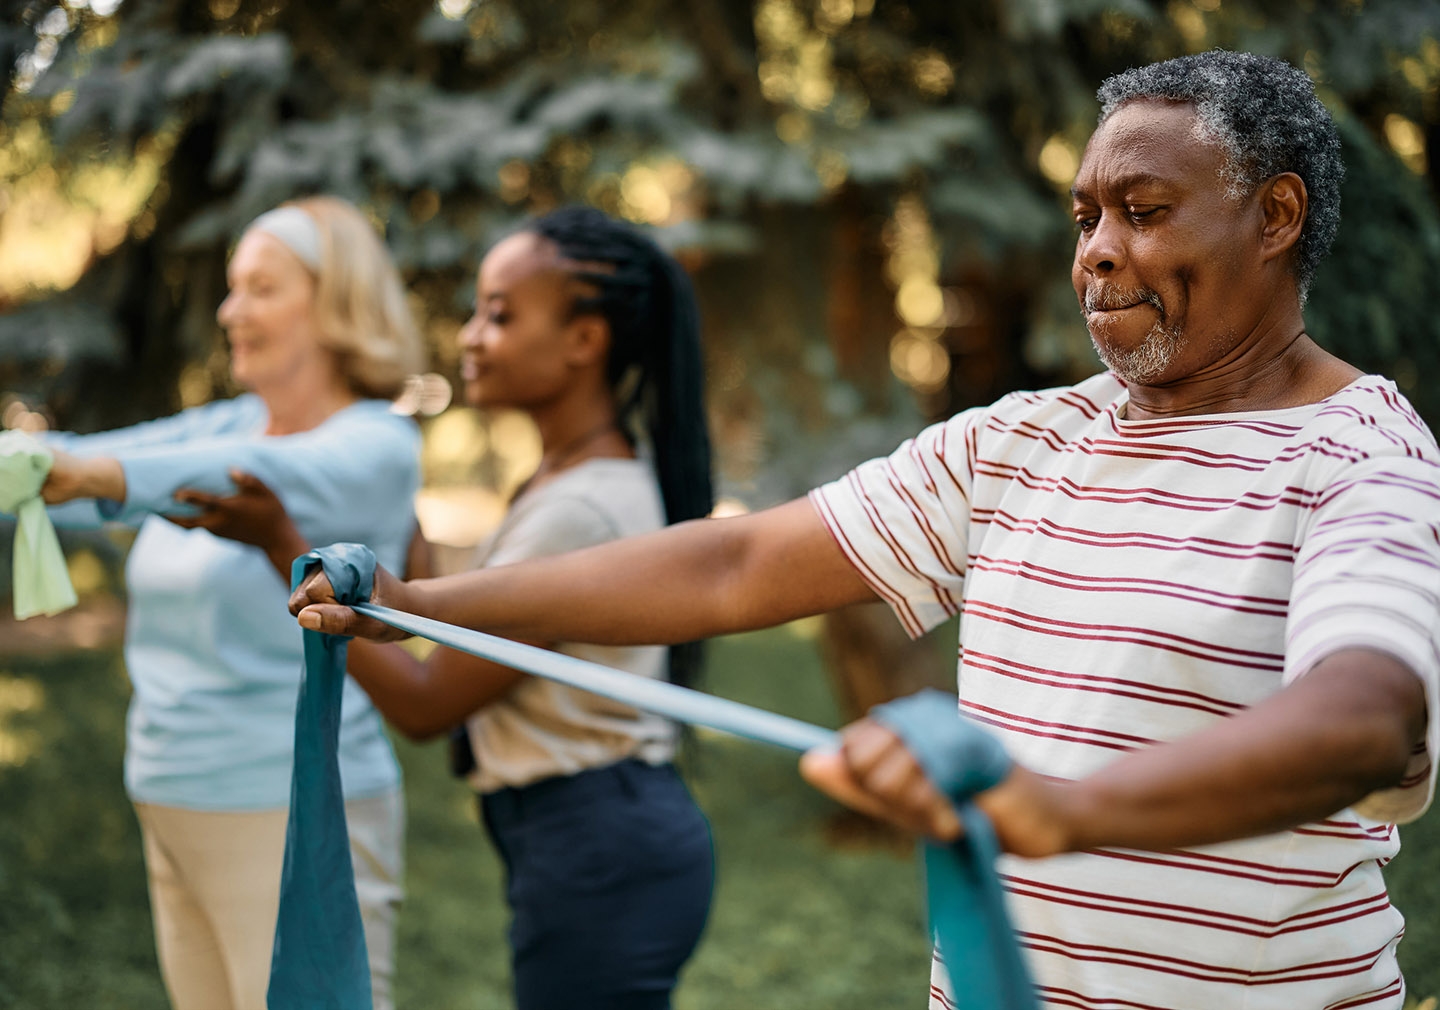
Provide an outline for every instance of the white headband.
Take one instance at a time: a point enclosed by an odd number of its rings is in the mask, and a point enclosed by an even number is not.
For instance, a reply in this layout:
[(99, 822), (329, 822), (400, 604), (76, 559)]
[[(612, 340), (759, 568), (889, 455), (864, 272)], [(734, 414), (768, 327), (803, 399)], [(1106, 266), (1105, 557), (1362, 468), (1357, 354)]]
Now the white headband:
[(319, 273), (321, 265), (321, 239), (318, 226), (309, 214), (295, 206), (281, 206), (262, 214), (252, 222), (247, 230), (259, 229), (281, 241), (314, 273)]

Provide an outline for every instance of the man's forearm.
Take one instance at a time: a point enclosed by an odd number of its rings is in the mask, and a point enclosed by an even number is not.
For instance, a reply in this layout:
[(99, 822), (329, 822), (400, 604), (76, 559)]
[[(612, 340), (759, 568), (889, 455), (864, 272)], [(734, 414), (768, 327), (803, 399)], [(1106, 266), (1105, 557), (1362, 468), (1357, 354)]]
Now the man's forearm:
[[(1398, 786), (1426, 729), (1426, 697), (1420, 677), (1398, 661), (1380, 653), (1358, 649), (1334, 654), (1301, 679), (1255, 707), (1176, 741), (1143, 747), (1078, 781), (1053, 780), (1017, 765), (998, 786), (976, 795), (976, 804), (989, 817), (1005, 850), (1024, 857), (1042, 857), (1102, 847), (1160, 850), (1207, 844), (1276, 832), (1326, 818), (1376, 792)], [(881, 723), (867, 718), (844, 729), (840, 751), (818, 748), (806, 754), (800, 768), (809, 781), (841, 801), (911, 830), (951, 840), (963, 829), (949, 801), (940, 794), (901, 738)]]
[(1356, 650), (1335, 654), (1290, 687), (1260, 705), (1181, 740), (1140, 750), (1077, 782), (1056, 786), (1067, 827), (1067, 848), (1120, 847), (1152, 850), (1203, 844), (1268, 833), (1323, 819), (1379, 790), (1395, 786), (1405, 772), (1414, 744), (1424, 736), (1426, 705), (1421, 679), (1399, 662), (1378, 653)]
[(732, 519), (692, 521), (649, 534), (550, 558), (410, 583), (397, 606), (444, 622), (528, 640), (592, 642), (598, 644), (657, 644), (681, 642), (780, 623), (874, 597), (871, 591), (840, 552), (808, 502), (800, 500), (754, 515)]

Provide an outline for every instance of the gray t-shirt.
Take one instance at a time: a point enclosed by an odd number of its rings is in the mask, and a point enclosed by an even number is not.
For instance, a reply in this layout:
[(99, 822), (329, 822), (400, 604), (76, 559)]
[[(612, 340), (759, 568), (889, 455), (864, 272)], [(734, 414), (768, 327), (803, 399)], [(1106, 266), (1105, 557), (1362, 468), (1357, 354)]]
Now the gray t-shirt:
[[(466, 722), (477, 765), (468, 782), (480, 793), (521, 786), (554, 776), (571, 774), (631, 757), (656, 765), (671, 761), (674, 755), (677, 733), (672, 722), (596, 695), (536, 677), (525, 677), (505, 694), (476, 712)], [(598, 458), (581, 463), (518, 498), (493, 536), (477, 550), (476, 567), (492, 567), (561, 553), (658, 529), (665, 525), (663, 504), (651, 465), (645, 460)], [(556, 651), (641, 676), (664, 679), (668, 676), (667, 650), (663, 647), (626, 647), (560, 644)]]

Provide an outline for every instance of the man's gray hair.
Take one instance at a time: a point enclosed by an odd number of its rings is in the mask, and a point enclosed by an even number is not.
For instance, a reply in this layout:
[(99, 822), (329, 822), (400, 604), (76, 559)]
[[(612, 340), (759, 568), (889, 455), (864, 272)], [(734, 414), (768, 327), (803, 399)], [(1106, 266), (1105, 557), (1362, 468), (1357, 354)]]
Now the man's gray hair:
[(1340, 185), (1345, 175), (1339, 138), (1334, 123), (1305, 72), (1275, 58), (1217, 50), (1131, 69), (1105, 80), (1096, 94), (1102, 105), (1099, 122), (1103, 124), (1116, 109), (1135, 100), (1162, 100), (1193, 104), (1201, 139), (1218, 144), (1228, 156), (1222, 175), (1237, 198), (1252, 195), (1262, 183), (1280, 173), (1293, 172), (1303, 180), (1308, 194), (1308, 211), (1298, 244), (1295, 261), (1296, 282), (1303, 302), (1317, 266), (1328, 253), (1340, 221)]

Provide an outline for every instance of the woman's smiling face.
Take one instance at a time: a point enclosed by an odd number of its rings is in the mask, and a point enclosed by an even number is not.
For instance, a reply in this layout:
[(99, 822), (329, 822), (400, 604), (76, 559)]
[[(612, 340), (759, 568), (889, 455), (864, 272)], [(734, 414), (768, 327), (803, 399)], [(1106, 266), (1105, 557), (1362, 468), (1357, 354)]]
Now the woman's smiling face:
[(280, 239), (254, 228), (241, 237), (227, 269), (229, 292), (217, 311), (217, 320), (226, 332), (230, 347), (232, 377), (243, 388), (257, 390), (296, 374), (309, 357), (327, 353), (319, 343), (315, 320), (315, 278), (300, 260)]
[(524, 232), (503, 239), (486, 255), (478, 274), (476, 313), (460, 330), (461, 369), (467, 401), (475, 406), (530, 408), (549, 402), (562, 393), (570, 379), (566, 335), (577, 285), (562, 268), (555, 246), (546, 239)]

